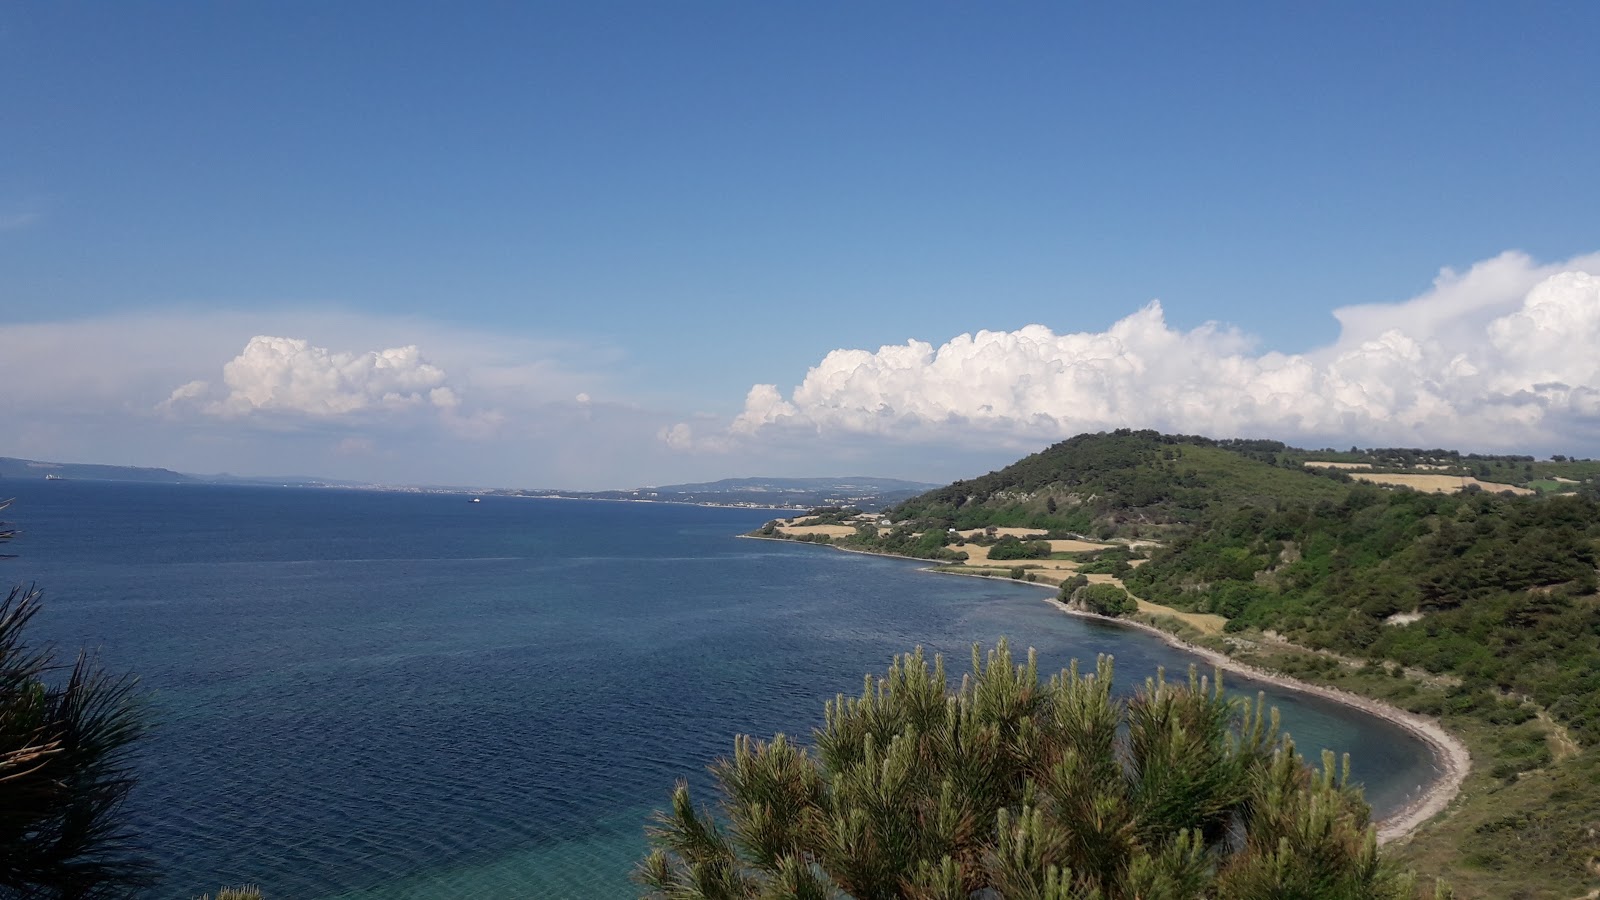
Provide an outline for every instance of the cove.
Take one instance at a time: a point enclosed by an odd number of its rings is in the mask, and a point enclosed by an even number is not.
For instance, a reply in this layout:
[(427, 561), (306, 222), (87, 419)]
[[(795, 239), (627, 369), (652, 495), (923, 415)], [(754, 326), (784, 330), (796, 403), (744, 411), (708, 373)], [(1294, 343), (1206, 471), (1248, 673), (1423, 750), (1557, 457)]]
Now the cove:
[[(917, 645), (944, 655), (953, 675), (965, 670), (973, 641), (1036, 648), (1044, 672), (1113, 653), (1120, 689), (1131, 690), (1161, 667), (1178, 676), (1195, 660), (1146, 633), (1060, 614), (1039, 589), (988, 579), (931, 576), (913, 561), (830, 552), (817, 547), (735, 539), (774, 513), (668, 505), (490, 498), (473, 505), (463, 495), (43, 481), (7, 485), (18, 501), (9, 513), (27, 532), (1, 570), (13, 581), (37, 581), (47, 594), (33, 636), (99, 648), (108, 668), (141, 676), (154, 728), (139, 752), (140, 783), (129, 809), (163, 871), (150, 897), (196, 896), (225, 883), (258, 882), (270, 897), (630, 896), (629, 869), (642, 852), (644, 819), (682, 776), (709, 802), (705, 768), (739, 733), (808, 735), (834, 694), (859, 692), (862, 676)], [(1226, 676), (1228, 686), (1249, 694), (1263, 688), (1303, 753), (1349, 752), (1378, 814), (1396, 808), (1432, 777), (1433, 759), (1421, 741), (1390, 723), (1332, 702)]]

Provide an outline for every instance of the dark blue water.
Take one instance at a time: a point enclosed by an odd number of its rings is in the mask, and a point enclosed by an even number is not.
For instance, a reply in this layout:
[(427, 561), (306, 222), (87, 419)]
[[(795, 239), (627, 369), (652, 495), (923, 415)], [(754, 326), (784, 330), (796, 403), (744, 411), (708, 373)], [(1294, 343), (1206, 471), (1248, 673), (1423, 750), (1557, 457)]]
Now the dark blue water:
[[(975, 640), (1036, 647), (1047, 670), (1113, 652), (1121, 685), (1130, 689), (1161, 666), (1183, 671), (1191, 660), (1145, 634), (1065, 616), (1043, 601), (1045, 591), (992, 580), (929, 576), (915, 563), (732, 537), (763, 522), (770, 512), (669, 506), (340, 491), (9, 481), (0, 491), (19, 500), (5, 516), (26, 529), (0, 578), (40, 583), (47, 599), (33, 636), (100, 647), (107, 667), (140, 674), (156, 728), (143, 747), (132, 814), (163, 867), (165, 881), (151, 897), (187, 897), (228, 883), (258, 882), (272, 898), (611, 897), (631, 895), (628, 871), (642, 851), (644, 818), (684, 775), (703, 789), (705, 764), (729, 750), (733, 734), (806, 733), (821, 720), (822, 703), (917, 644), (945, 653), (959, 673)], [(1425, 747), (1390, 725), (1323, 701), (1269, 691), (1303, 750), (1349, 750), (1378, 810), (1396, 807), (1432, 770)]]

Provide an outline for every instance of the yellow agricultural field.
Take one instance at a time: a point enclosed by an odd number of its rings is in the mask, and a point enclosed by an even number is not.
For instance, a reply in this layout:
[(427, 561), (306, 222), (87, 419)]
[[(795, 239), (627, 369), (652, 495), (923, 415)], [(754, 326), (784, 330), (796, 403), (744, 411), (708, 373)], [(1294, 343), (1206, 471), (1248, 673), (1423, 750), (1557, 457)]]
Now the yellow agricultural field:
[(1078, 540), (1049, 540), (1053, 552), (1067, 552), (1071, 553), (1086, 552), (1093, 552), (1104, 550), (1113, 545), (1095, 543)]
[[(1048, 541), (1053, 552), (1094, 552), (1118, 545), (1069, 539), (1054, 539)], [(996, 528), (996, 537), (1011, 536), (1021, 539), (1042, 534), (1042, 529)], [(964, 532), (963, 537), (970, 541), (983, 536), (985, 532), (981, 529)]]
[[(1330, 461), (1307, 461), (1302, 465), (1306, 467), (1347, 470), (1369, 470), (1374, 467), (1371, 463), (1357, 463)], [(1447, 465), (1416, 463), (1409, 467), (1416, 470), (1439, 471), (1448, 471), (1455, 467)]]
[(820, 534), (829, 536), (830, 538), (850, 536), (855, 534), (856, 530), (854, 526), (834, 525), (825, 525), (795, 526), (785, 525), (777, 527), (779, 532), (788, 535)]
[[(1014, 527), (999, 527), (994, 530), (995, 537), (1010, 536), (1020, 538), (1045, 534), (1045, 529), (1035, 528), (1031, 529)], [(968, 540), (985, 534), (985, 529), (974, 529), (963, 533)]]
[(1402, 486), (1429, 493), (1452, 493), (1464, 490), (1470, 485), (1476, 485), (1483, 490), (1496, 493), (1508, 491), (1520, 495), (1530, 495), (1536, 492), (1530, 489), (1506, 484), (1480, 481), (1470, 476), (1415, 474), (1393, 474), (1357, 473), (1350, 476), (1354, 479), (1371, 483)]
[[(1065, 560), (1043, 559), (1026, 559), (1022, 560), (1005, 560), (993, 561), (994, 564), (1019, 565), (1044, 569), (1056, 569), (1072, 572), (1076, 571), (1077, 563)], [(968, 562), (972, 564), (991, 563), (989, 555), (990, 547), (969, 543), (961, 546), (951, 546), (950, 549), (968, 554)], [(1051, 541), (1052, 545), (1057, 544), (1075, 543), (1067, 541)]]
[(1151, 615), (1175, 618), (1208, 635), (1222, 634), (1227, 621), (1224, 617), (1215, 614), (1187, 612), (1170, 607), (1135, 598), (1140, 612)]
[(1304, 463), (1304, 467), (1336, 469), (1347, 470), (1367, 470), (1372, 468), (1371, 464), (1365, 463), (1354, 463), (1331, 461), (1313, 461), (1309, 460)]

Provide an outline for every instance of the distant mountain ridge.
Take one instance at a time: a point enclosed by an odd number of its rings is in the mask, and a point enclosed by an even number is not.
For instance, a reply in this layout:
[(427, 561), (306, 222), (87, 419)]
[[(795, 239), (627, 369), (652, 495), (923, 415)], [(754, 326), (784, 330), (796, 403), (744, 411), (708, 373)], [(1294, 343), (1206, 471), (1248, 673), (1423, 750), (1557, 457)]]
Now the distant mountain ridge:
[[(764, 477), (758, 476), (630, 489), (599, 491), (573, 491), (554, 489), (493, 489), (486, 493), (516, 496), (691, 503), (715, 505), (786, 508), (851, 505), (866, 509), (880, 509), (938, 486), (933, 483), (865, 476), (811, 477)], [(381, 485), (372, 482), (305, 476), (240, 476), (224, 473), (209, 475), (187, 474), (163, 468), (53, 462), (0, 456), (0, 479), (45, 479), (47, 475), (62, 479), (165, 483), (392, 489), (405, 489), (444, 492), (485, 492), (482, 488)]]
[(939, 487), (936, 483), (909, 481), (900, 479), (861, 476), (815, 477), (792, 478), (760, 477), (730, 478), (711, 482), (664, 485), (647, 489), (657, 491), (679, 493), (733, 491), (798, 491), (863, 490), (881, 492), (906, 491), (924, 491)]
[(848, 506), (866, 510), (876, 510), (916, 496), (934, 486), (928, 483), (863, 476), (804, 478), (754, 477), (724, 479), (712, 482), (666, 485), (628, 490), (585, 492), (553, 490), (523, 490), (494, 492), (519, 496), (628, 501), (690, 503), (706, 505), (801, 509), (831, 506)]
[(193, 483), (201, 480), (195, 477), (163, 468), (137, 467), (98, 464), (60, 463), (8, 457), (0, 457), (0, 478), (15, 479), (43, 479), (49, 474), (63, 479), (86, 480), (101, 480), (176, 483)]

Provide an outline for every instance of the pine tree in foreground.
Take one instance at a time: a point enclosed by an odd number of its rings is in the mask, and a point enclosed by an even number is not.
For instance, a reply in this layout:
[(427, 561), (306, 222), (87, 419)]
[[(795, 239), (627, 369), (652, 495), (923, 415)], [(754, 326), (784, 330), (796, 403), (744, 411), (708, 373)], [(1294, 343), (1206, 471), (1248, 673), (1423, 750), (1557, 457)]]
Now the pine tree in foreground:
[[(39, 608), (39, 591), (15, 587), (0, 599), (0, 897), (51, 900), (126, 897), (150, 882), (150, 864), (137, 850), (121, 809), (134, 780), (128, 753), (144, 728), (134, 698), (134, 679), (108, 675), (89, 654), (79, 653), (73, 665), (59, 664), (50, 648), (28, 644), (23, 631)], [(16, 531), (0, 523), (0, 546), (15, 536)]]
[(1041, 684), (1033, 652), (1019, 667), (1003, 641), (985, 659), (974, 646), (972, 671), (950, 695), (941, 659), (930, 668), (922, 650), (895, 659), (884, 679), (868, 677), (861, 697), (832, 701), (809, 750), (779, 735), (768, 743), (739, 736), (732, 756), (712, 766), (723, 797), (718, 811), (696, 809), (683, 782), (648, 831), (653, 848), (635, 872), (648, 897), (678, 900), (777, 898), (1088, 900), (1392, 900), (1419, 896), (1414, 880), (1380, 859), (1368, 804), (1327, 752), (1319, 770), (1306, 767), (1259, 696), (1255, 704), (1226, 699), (1220, 682), (1190, 674), (1186, 685), (1155, 677), (1126, 702), (1112, 695), (1112, 659), (1100, 657), (1093, 675), (1072, 668)]

